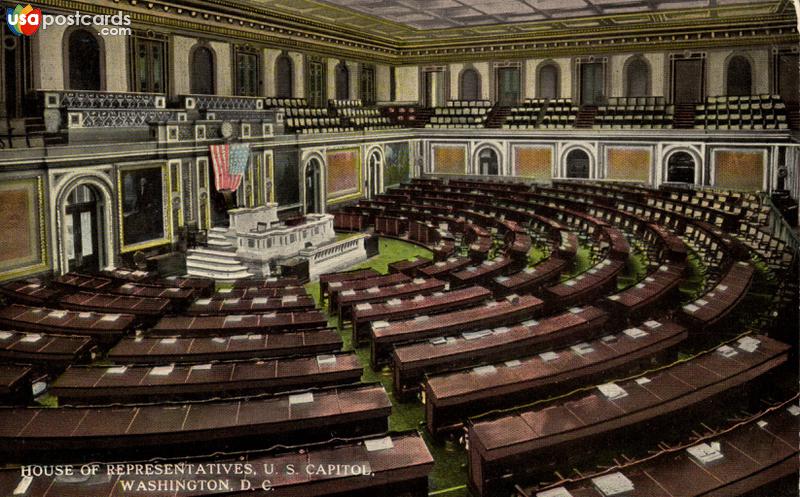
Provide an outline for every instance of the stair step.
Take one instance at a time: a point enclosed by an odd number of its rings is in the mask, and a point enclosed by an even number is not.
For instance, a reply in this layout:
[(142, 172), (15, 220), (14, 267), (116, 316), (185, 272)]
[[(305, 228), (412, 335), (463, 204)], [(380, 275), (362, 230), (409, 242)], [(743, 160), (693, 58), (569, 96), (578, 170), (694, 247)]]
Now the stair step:
[(215, 250), (224, 251), (228, 251), (235, 252), (235, 247), (231, 244), (227, 242), (224, 242), (216, 240), (208, 240), (207, 245), (211, 248)]
[(235, 257), (235, 252), (218, 250), (213, 249), (209, 248), (204, 248), (200, 247), (202, 248), (191, 249), (186, 253), (190, 255), (196, 254), (201, 255), (207, 255), (215, 257), (230, 258)]
[(208, 261), (200, 261), (193, 259), (187, 258), (186, 263), (187, 270), (196, 269), (214, 271), (220, 273), (236, 273), (247, 272), (247, 267), (240, 264), (234, 265), (224, 265), (218, 264)]
[(235, 273), (220, 272), (212, 270), (206, 270), (198, 268), (193, 268), (187, 272), (191, 276), (208, 278), (220, 281), (232, 281), (240, 279), (252, 277), (253, 275), (247, 271), (243, 271)]
[(199, 254), (186, 256), (187, 266), (192, 265), (199, 267), (205, 265), (214, 266), (218, 266), (221, 268), (231, 269), (244, 268), (237, 259), (232, 259), (201, 255)]

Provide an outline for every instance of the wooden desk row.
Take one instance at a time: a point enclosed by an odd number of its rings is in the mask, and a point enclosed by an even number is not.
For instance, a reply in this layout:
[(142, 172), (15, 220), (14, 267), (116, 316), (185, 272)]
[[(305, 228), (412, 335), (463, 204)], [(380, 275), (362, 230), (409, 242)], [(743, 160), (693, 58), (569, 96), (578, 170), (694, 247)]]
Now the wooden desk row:
[(451, 285), (455, 288), (473, 285), (483, 285), (488, 286), (495, 277), (511, 274), (513, 268), (512, 264), (513, 260), (509, 257), (501, 256), (491, 260), (485, 260), (476, 265), (467, 267), (450, 275), (450, 279)]
[(59, 289), (45, 285), (40, 280), (34, 279), (13, 280), (0, 286), (0, 294), (11, 300), (12, 302), (35, 306), (44, 306), (53, 303), (63, 292)]
[(473, 189), (490, 193), (494, 192), (525, 191), (531, 187), (524, 183), (509, 181), (477, 180), (461, 179), (459, 180), (452, 180), (448, 182), (448, 186)]
[(592, 338), (604, 332), (608, 316), (606, 312), (596, 307), (575, 308), (562, 314), (541, 319), (524, 321), (520, 324), (444, 338), (397, 346), (392, 355), (395, 393), (399, 395), (416, 391), (426, 375), (456, 370), (481, 364), (516, 359), (550, 348)]
[(64, 308), (77, 311), (85, 311), (107, 313), (112, 312), (130, 314), (140, 317), (150, 318), (167, 313), (172, 308), (170, 299), (131, 296), (81, 291), (64, 295), (58, 299), (58, 305)]
[(79, 462), (113, 460), (122, 455), (129, 458), (152, 456), (164, 457), (208, 454), (222, 450), (269, 448), (276, 444), (293, 445), (330, 440), (335, 437), (349, 437), (383, 433), (387, 430), (391, 404), (383, 388), (377, 384), (317, 390), (310, 392), (196, 402), (86, 407), (30, 408), (0, 408), (0, 455), (19, 463), (43, 462)]
[(0, 331), (0, 359), (9, 363), (32, 364), (43, 367), (51, 371), (59, 371), (70, 364), (77, 363), (90, 358), (91, 352), (95, 345), (93, 339), (87, 336), (73, 335), (65, 335), (11, 331)]
[[(707, 432), (700, 439), (694, 438), (683, 445), (670, 450), (659, 450), (657, 456), (629, 462), (602, 472), (549, 487), (537, 492), (534, 488), (520, 485), (516, 487), (516, 497), (607, 497), (603, 489), (618, 488), (631, 489), (624, 494), (652, 497), (694, 497), (748, 495), (784, 478), (791, 477), (796, 481), (799, 465), (797, 438), (799, 423), (795, 397), (791, 402), (764, 412), (743, 423), (738, 422), (726, 430)], [(719, 443), (718, 452), (713, 448)]]
[(600, 263), (580, 274), (563, 282), (544, 288), (542, 293), (550, 308), (557, 309), (565, 306), (578, 305), (593, 301), (603, 294), (616, 290), (617, 277), (626, 266), (623, 261), (606, 258)]
[(93, 292), (151, 298), (165, 298), (171, 300), (173, 305), (180, 306), (184, 305), (195, 298), (197, 292), (190, 286), (183, 287), (177, 286), (165, 286), (153, 283), (142, 283), (124, 282), (120, 284), (112, 279), (75, 273), (69, 273), (55, 278), (54, 283), (66, 288)]
[(450, 257), (445, 260), (440, 260), (426, 267), (419, 269), (420, 276), (429, 278), (448, 279), (450, 274), (460, 271), (469, 266), (472, 262), (469, 257)]
[(254, 287), (236, 288), (229, 288), (221, 289), (211, 296), (213, 298), (265, 298), (279, 298), (285, 296), (306, 296), (308, 294), (304, 286), (290, 286), (274, 288), (266, 287)]
[(393, 237), (399, 237), (408, 231), (408, 219), (402, 216), (379, 215), (375, 217), (374, 224), (374, 228), (376, 233)]
[(670, 227), (678, 234), (689, 234), (691, 230), (701, 230), (703, 237), (708, 239), (708, 246), (715, 242), (720, 250), (730, 257), (740, 260), (747, 260), (749, 256), (749, 249), (742, 243), (726, 232), (711, 224), (668, 210), (654, 206), (633, 203), (627, 202), (618, 202), (616, 206), (618, 210), (624, 210), (652, 222)]
[(110, 278), (107, 278), (77, 273), (67, 273), (54, 279), (55, 283), (68, 287), (77, 288), (90, 291), (98, 291), (105, 290), (115, 287), (114, 281)]
[(51, 384), (50, 393), (58, 397), (60, 405), (80, 404), (128, 403), (238, 396), (272, 392), (284, 392), (306, 388), (357, 383), (362, 375), (363, 369), (354, 353), (290, 358), (281, 358), (209, 363), (189, 365), (183, 364), (160, 366), (71, 366)]
[(478, 220), (482, 226), (495, 228), (502, 234), (505, 247), (505, 253), (514, 259), (521, 259), (527, 262), (527, 256), (532, 244), (531, 239), (526, 230), (515, 221), (500, 217), (495, 206), (484, 204), (477, 206), (486, 210), (483, 212), (470, 209), (457, 211), (461, 214), (473, 220)]
[(265, 278), (247, 278), (238, 280), (233, 283), (233, 288), (250, 288), (254, 287), (261, 288), (282, 288), (292, 286), (301, 286), (302, 282), (297, 277), (267, 277)]
[(53, 333), (90, 336), (100, 343), (106, 344), (111, 343), (132, 329), (135, 319), (134, 315), (126, 314), (116, 314), (89, 312), (82, 312), (25, 306), (13, 304), (0, 309), (0, 325), (6, 328), (48, 333)]
[(648, 321), (635, 328), (628, 329), (616, 334), (578, 343), (569, 348), (541, 353), (535, 356), (520, 355), (501, 363), (476, 362), (472, 368), (428, 377), (424, 381), (426, 420), (429, 432), (435, 433), (460, 427), (469, 416), (483, 413), (491, 409), (503, 409), (526, 403), (535, 398), (540, 398), (556, 390), (565, 391), (582, 383), (600, 380), (622, 369), (647, 361), (671, 348), (688, 337), (688, 331), (678, 324), (670, 322)]
[(320, 289), (320, 297), (321, 302), (326, 300), (328, 296), (328, 288), (331, 283), (365, 279), (379, 276), (381, 274), (370, 268), (340, 272), (330, 273), (320, 275), (319, 279)]
[(296, 312), (313, 311), (315, 307), (314, 299), (309, 295), (286, 295), (279, 297), (265, 297), (243, 298), (236, 297), (218, 298), (220, 297), (196, 299), (183, 314), (190, 315), (205, 315), (238, 314), (272, 312)]
[(436, 337), (444, 337), (461, 333), (466, 331), (518, 322), (539, 315), (545, 304), (538, 298), (531, 296), (510, 296), (505, 299), (478, 306), (466, 308), (433, 316), (418, 316), (414, 319), (390, 322), (383, 326), (376, 326), (375, 322), (370, 330), (371, 362), (374, 368), (388, 361), (393, 347), (398, 344), (425, 340)]
[(433, 278), (415, 278), (409, 283), (399, 283), (393, 286), (375, 287), (359, 290), (347, 290), (339, 293), (337, 301), (337, 313), (340, 323), (351, 320), (353, 308), (359, 305), (414, 297), (428, 295), (446, 290), (448, 285), (444, 282)]
[(446, 292), (439, 292), (426, 296), (417, 296), (410, 299), (394, 300), (390, 302), (367, 304), (362, 304), (355, 306), (352, 316), (352, 329), (354, 346), (360, 345), (369, 335), (370, 326), (379, 321), (393, 321), (421, 315), (429, 315), (450, 310), (463, 308), (491, 298), (492, 294), (488, 289), (478, 286), (474, 286)]
[(329, 304), (329, 309), (333, 311), (338, 308), (338, 298), (341, 293), (351, 290), (355, 291), (373, 288), (378, 288), (396, 285), (402, 283), (408, 283), (413, 279), (401, 273), (395, 273), (391, 274), (381, 275), (360, 279), (332, 282), (328, 284)]
[(541, 188), (537, 190), (543, 192), (543, 198), (567, 203), (573, 209), (586, 212), (591, 215), (598, 217), (614, 225), (618, 228), (626, 228), (636, 233), (643, 238), (646, 243), (655, 244), (659, 251), (664, 250), (667, 259), (679, 262), (686, 259), (687, 250), (680, 238), (659, 226), (655, 228), (643, 218), (628, 210), (617, 209), (614, 205), (614, 201), (606, 197), (600, 198), (596, 196), (572, 191), (565, 192), (557, 189)]
[[(648, 227), (649, 231), (659, 237), (665, 249), (666, 253), (663, 257), (671, 261), (680, 262), (685, 261), (688, 254), (688, 249), (681, 238), (664, 227), (655, 223), (648, 223)], [(649, 241), (647, 237), (645, 237), (645, 242)]]
[(533, 266), (507, 276), (497, 276), (491, 281), (489, 285), (497, 296), (502, 296), (515, 293), (519, 294), (528, 293), (536, 293), (544, 286), (551, 283), (559, 277), (572, 263), (572, 258), (565, 258), (555, 255), (551, 255)]
[(678, 214), (685, 215), (685, 211), (689, 210), (689, 217), (716, 224), (727, 230), (732, 230), (741, 218), (741, 213), (734, 213), (696, 205), (686, 205), (681, 202), (671, 200), (665, 192), (649, 189), (640, 189), (632, 190), (628, 188), (620, 189), (615, 186), (610, 187), (599, 184), (581, 184), (557, 183), (553, 185), (557, 190), (576, 192), (582, 192), (591, 196), (593, 201), (607, 203), (612, 199), (651, 205), (658, 205)]
[(766, 337), (756, 335), (746, 337), (733, 344), (652, 373), (619, 383), (606, 383), (587, 393), (582, 392), (550, 404), (487, 420), (476, 420), (468, 427), (470, 444), (469, 485), (476, 494), (482, 496), (502, 494), (510, 470), (515, 481), (524, 481), (526, 473), (540, 470), (566, 450), (594, 441), (605, 441), (616, 431), (671, 416), (684, 409), (695, 408), (716, 395), (735, 389), (784, 363), (788, 358), (789, 346)]
[[(44, 476), (25, 480), (17, 468), (0, 470), (0, 494), (11, 496), (15, 490), (24, 488), (24, 497), (127, 497), (132, 493), (125, 490), (122, 482), (128, 482), (135, 489), (152, 484), (173, 490), (159, 492), (157, 497), (208, 497), (250, 488), (246, 493), (255, 497), (326, 497), (330, 496), (367, 497), (382, 496), (428, 497), (428, 476), (432, 470), (434, 462), (422, 437), (416, 432), (385, 437), (312, 446), (306, 449), (281, 450), (276, 452), (248, 452), (236, 457), (212, 458), (164, 461), (162, 466), (183, 464), (182, 474), (162, 476), (132, 474), (107, 476), (113, 468), (100, 463), (98, 475), (76, 479)], [(235, 469), (219, 472), (200, 469), (222, 467), (236, 468), (238, 464), (252, 469), (251, 474), (239, 474)], [(329, 463), (347, 466), (339, 472), (327, 470)], [(229, 488), (219, 488), (214, 483), (224, 479)], [(80, 475), (80, 468), (74, 467), (74, 472)], [(368, 475), (360, 475), (357, 471), (367, 471)]]
[(108, 359), (120, 364), (167, 364), (183, 362), (201, 362), (227, 360), (238, 360), (256, 358), (269, 358), (331, 353), (342, 349), (342, 339), (334, 328), (270, 334), (257, 333), (229, 336), (173, 337), (156, 338), (148, 337), (126, 337), (119, 341), (108, 353)]
[(411, 277), (416, 277), (419, 270), (432, 264), (432, 260), (422, 257), (415, 257), (410, 259), (397, 261), (388, 264), (388, 269), (389, 273), (401, 273)]
[(729, 316), (736, 306), (745, 296), (751, 285), (756, 269), (748, 262), (740, 261), (733, 264), (715, 287), (699, 298), (690, 303), (683, 306), (682, 311), (684, 320), (694, 326), (703, 329), (713, 326)]
[(665, 301), (672, 295), (676, 293), (679, 285), (682, 281), (686, 266), (685, 262), (668, 262), (659, 266), (638, 283), (612, 295), (606, 297), (604, 304), (617, 314), (627, 317), (644, 317), (657, 306), (661, 308), (672, 306), (665, 305)]
[(338, 231), (342, 231), (363, 232), (368, 224), (368, 216), (361, 214), (353, 213), (342, 211), (334, 212), (334, 229)]
[(147, 332), (148, 336), (178, 336), (191, 337), (214, 336), (226, 336), (244, 333), (272, 333), (320, 328), (327, 325), (327, 318), (320, 310), (314, 310), (305, 312), (277, 312), (254, 314), (240, 314), (205, 316), (168, 316), (161, 319)]
[(421, 221), (409, 221), (408, 232), (408, 236), (410, 240), (426, 245), (435, 245), (442, 238), (438, 227)]
[(175, 287), (183, 289), (192, 289), (195, 297), (209, 297), (214, 291), (216, 283), (213, 279), (198, 277), (189, 277), (185, 276), (181, 277), (177, 276), (171, 276), (162, 279), (158, 279), (153, 282), (155, 285), (159, 285), (167, 287)]

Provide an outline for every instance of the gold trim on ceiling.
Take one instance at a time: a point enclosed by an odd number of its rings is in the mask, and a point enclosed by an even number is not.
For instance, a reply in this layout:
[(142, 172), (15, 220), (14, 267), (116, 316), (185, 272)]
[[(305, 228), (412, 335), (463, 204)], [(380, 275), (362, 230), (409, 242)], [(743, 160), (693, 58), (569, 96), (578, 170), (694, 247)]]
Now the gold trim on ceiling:
[[(625, 14), (498, 25), (487, 25), (429, 30), (420, 30), (343, 7), (329, 6), (336, 11), (372, 24), (354, 29), (340, 23), (324, 23), (313, 17), (319, 6), (328, 6), (316, 0), (291, 0), (315, 6), (304, 10), (304, 16), (258, 6), (258, 0), (224, 0), (212, 3), (189, 0), (43, 0), (40, 5), (68, 11), (80, 10), (93, 13), (114, 13), (120, 8), (131, 15), (135, 27), (162, 28), (174, 33), (253, 43), (268, 48), (291, 49), (326, 56), (399, 65), (504, 58), (522, 58), (579, 55), (587, 52), (602, 53), (649, 50), (674, 50), (764, 44), (798, 43), (796, 21), (793, 7), (785, 0), (722, 7)], [(287, 0), (263, 0), (270, 4)]]

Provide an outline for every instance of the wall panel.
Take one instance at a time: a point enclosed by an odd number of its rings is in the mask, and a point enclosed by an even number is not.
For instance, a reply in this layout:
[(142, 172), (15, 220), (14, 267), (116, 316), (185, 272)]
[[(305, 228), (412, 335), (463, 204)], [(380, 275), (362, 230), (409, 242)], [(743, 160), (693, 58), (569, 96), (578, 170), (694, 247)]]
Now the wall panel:
[(466, 147), (462, 145), (434, 145), (432, 148), (434, 161), (433, 168), (433, 172), (439, 174), (451, 174), (462, 175), (466, 174)]
[(652, 161), (652, 154), (650, 148), (609, 147), (606, 152), (607, 170), (607, 178), (617, 180), (637, 181), (648, 182)]
[(739, 190), (755, 191), (763, 189), (763, 179), (766, 155), (763, 151), (743, 150), (716, 150), (714, 155), (715, 173), (715, 187)]
[(40, 177), (14, 180), (3, 180), (0, 184), (0, 223), (4, 233), (14, 235), (0, 237), (0, 280), (46, 269), (47, 266), (43, 224), (44, 220), (43, 189)]
[(552, 178), (553, 155), (553, 151), (552, 147), (546, 146), (516, 146), (514, 149), (514, 173), (516, 176), (539, 180), (548, 180)]
[(359, 149), (344, 149), (327, 151), (327, 192), (329, 200), (339, 198), (348, 195), (356, 194), (360, 192), (361, 176), (360, 170), (361, 166)]

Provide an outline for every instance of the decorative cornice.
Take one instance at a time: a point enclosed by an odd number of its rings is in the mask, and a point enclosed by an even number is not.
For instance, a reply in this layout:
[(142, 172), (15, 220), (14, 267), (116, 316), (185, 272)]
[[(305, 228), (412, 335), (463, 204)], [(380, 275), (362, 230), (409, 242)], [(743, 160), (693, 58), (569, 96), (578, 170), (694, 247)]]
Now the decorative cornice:
[[(796, 44), (799, 40), (793, 6), (785, 0), (707, 9), (688, 9), (501, 25), (477, 26), (430, 31), (420, 30), (345, 9), (349, 16), (371, 22), (370, 27), (359, 31), (344, 25), (325, 23), (311, 16), (302, 17), (278, 10), (259, 7), (256, 0), (223, 0), (213, 3), (194, 0), (43, 0), (36, 5), (66, 11), (78, 10), (89, 13), (114, 13), (121, 9), (130, 15), (136, 28), (160, 30), (183, 35), (250, 43), (256, 46), (294, 50), (324, 56), (395, 65), (458, 62), (476, 60), (532, 58), (639, 51), (676, 51), (735, 46)], [(344, 8), (309, 0), (305, 0), (340, 12)]]

